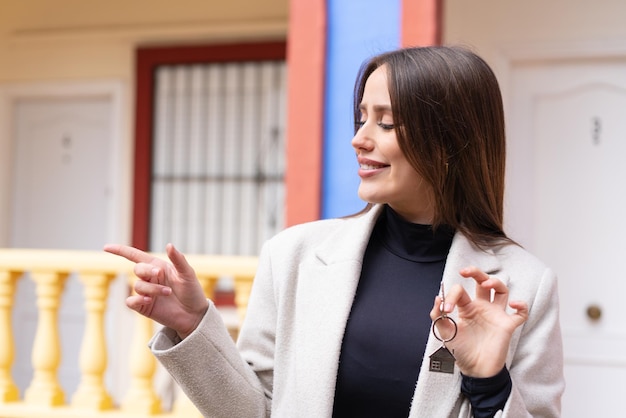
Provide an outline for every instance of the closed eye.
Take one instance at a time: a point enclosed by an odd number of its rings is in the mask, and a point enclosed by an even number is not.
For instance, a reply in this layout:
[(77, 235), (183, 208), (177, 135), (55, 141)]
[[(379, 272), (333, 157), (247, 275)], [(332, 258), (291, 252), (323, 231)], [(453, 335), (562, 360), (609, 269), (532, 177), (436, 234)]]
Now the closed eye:
[[(396, 125), (381, 122), (377, 122), (377, 126), (381, 128), (386, 131), (390, 131), (394, 129)], [(358, 130), (368, 121), (364, 120), (361, 120), (363, 121), (359, 121), (355, 122), (355, 129)]]

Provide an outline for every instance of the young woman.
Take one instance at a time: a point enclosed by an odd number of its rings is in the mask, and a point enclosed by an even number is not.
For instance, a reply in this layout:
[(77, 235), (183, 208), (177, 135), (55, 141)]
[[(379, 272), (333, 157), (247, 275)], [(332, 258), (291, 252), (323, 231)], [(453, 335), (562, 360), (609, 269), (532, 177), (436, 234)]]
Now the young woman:
[[(205, 299), (192, 268), (171, 244), (166, 248), (170, 263), (127, 246), (107, 245), (105, 250), (136, 262), (136, 295), (128, 298), (128, 306), (166, 326), (150, 342), (151, 349), (204, 415), (212, 417), (514, 417), (558, 417), (564, 385), (556, 278), (551, 270), (508, 238), (502, 228), (505, 160), (504, 118), (499, 87), (490, 67), (474, 53), (458, 47), (405, 48), (371, 58), (362, 69), (355, 87), (355, 134), (353, 141), (360, 179), (359, 196), (369, 204), (364, 211), (351, 217), (317, 221), (286, 229), (264, 244), (244, 324), (235, 347), (212, 302)], [(443, 347), (456, 359), (448, 373), (441, 373), (430, 356)]]

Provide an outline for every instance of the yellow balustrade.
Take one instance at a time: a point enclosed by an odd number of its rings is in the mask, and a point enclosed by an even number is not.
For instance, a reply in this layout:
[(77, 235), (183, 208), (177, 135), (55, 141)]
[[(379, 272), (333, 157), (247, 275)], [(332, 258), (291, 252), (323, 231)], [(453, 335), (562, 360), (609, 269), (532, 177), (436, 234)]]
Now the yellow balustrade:
[[(180, 391), (171, 411), (163, 411), (161, 400), (154, 389), (154, 380), (157, 363), (147, 348), (147, 342), (154, 332), (155, 324), (150, 320), (137, 314), (133, 328), (133, 338), (128, 355), (128, 390), (119, 401), (114, 400), (106, 386), (104, 377), (108, 367), (108, 358), (105, 324), (110, 286), (117, 277), (126, 276), (130, 282), (135, 280), (132, 263), (104, 252), (82, 251), (0, 249), (0, 417), (30, 418), (53, 417), (110, 418), (167, 417), (201, 418), (200, 414)], [(58, 315), (66, 280), (72, 274), (76, 274), (84, 290), (85, 328), (82, 336), (79, 359), (68, 359), (76, 362), (80, 373), (80, 381), (74, 394), (66, 394), (60, 386), (57, 374), (63, 355), (60, 342)], [(36, 306), (38, 318), (34, 342), (30, 352), (34, 375), (21, 400), (11, 371), (15, 358), (15, 343), (11, 320), (15, 302), (15, 294), (18, 282), (24, 274), (29, 274), (36, 286)], [(234, 277), (236, 307), (240, 318), (244, 316), (257, 264), (256, 257), (188, 255), (187, 259), (194, 268), (207, 297), (212, 297), (219, 277)], [(118, 328), (132, 325), (116, 324)]]
[(78, 388), (72, 399), (72, 407), (97, 410), (106, 410), (113, 407), (113, 402), (111, 397), (107, 392), (104, 386), (103, 376), (106, 370), (107, 360), (104, 321), (109, 285), (116, 278), (113, 274), (84, 273), (79, 277), (85, 288), (85, 307), (87, 317), (84, 336), (80, 353), (79, 363), (82, 379)]
[(203, 418), (201, 413), (197, 410), (193, 404), (185, 394), (181, 391), (179, 391), (178, 398), (175, 403), (173, 409), (173, 414), (176, 416), (190, 418)]
[(122, 405), (122, 409), (127, 412), (140, 414), (153, 415), (161, 412), (161, 403), (157, 396), (153, 387), (152, 383), (156, 370), (156, 360), (151, 354), (146, 344), (154, 332), (152, 321), (142, 316), (138, 316), (130, 356), (131, 378), (131, 386), (126, 398)]
[(247, 306), (252, 286), (252, 281), (248, 280), (244, 277), (235, 277), (235, 301), (237, 308), (240, 321), (245, 317), (247, 310)]
[(11, 375), (11, 366), (14, 360), (14, 352), (13, 333), (11, 327), (11, 315), (16, 282), (18, 278), (19, 274), (14, 272), (0, 270), (0, 340), (2, 343), (0, 345), (0, 402), (8, 402), (17, 401), (19, 397), (17, 386), (15, 385)]
[[(203, 418), (202, 416), (189, 399), (183, 392), (179, 390), (177, 396), (177, 398), (173, 406), (173, 414), (176, 416), (192, 418)], [(217, 282), (217, 277), (206, 276), (197, 272), (197, 275), (205, 295), (210, 295), (214, 294), (215, 286)]]
[(34, 369), (34, 377), (25, 394), (25, 401), (31, 404), (47, 406), (55, 406), (64, 404), (65, 396), (57, 378), (57, 370), (61, 359), (60, 340), (57, 321), (59, 304), (64, 284), (68, 274), (45, 271), (34, 271), (30, 273), (36, 284), (37, 298), (37, 304), (39, 315), (32, 355), (32, 361)]

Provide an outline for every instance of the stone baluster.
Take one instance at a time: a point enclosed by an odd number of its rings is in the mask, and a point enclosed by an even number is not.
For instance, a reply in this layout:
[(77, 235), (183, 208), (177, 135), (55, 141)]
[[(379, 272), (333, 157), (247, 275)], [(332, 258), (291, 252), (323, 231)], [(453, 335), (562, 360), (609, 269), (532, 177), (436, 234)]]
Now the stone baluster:
[(21, 273), (6, 271), (0, 271), (0, 342), (0, 376), (0, 403), (10, 402), (19, 400), (19, 392), (11, 377), (11, 369), (14, 359), (14, 344), (11, 320), (12, 309), (16, 285), (18, 279), (21, 275)]
[(248, 277), (235, 277), (234, 283), (235, 289), (235, 301), (239, 318), (239, 322), (241, 323), (245, 317), (247, 310), (247, 306), (251, 291), (253, 281)]
[[(130, 350), (130, 365), (131, 377), (129, 390), (121, 406), (123, 411), (134, 414), (145, 414), (152, 415), (160, 413), (162, 409), (161, 402), (156, 393), (153, 383), (157, 365), (155, 357), (152, 354), (147, 344), (154, 332), (154, 322), (150, 319), (137, 313), (135, 325), (135, 330)], [(135, 277), (130, 280), (132, 284), (137, 278)]]
[(30, 273), (36, 285), (38, 320), (32, 355), (32, 360), (34, 371), (34, 378), (25, 393), (25, 403), (46, 406), (55, 406), (64, 404), (64, 393), (58, 381), (57, 372), (61, 358), (61, 353), (58, 320), (58, 312), (61, 296), (68, 273), (36, 271)]
[(172, 412), (175, 417), (194, 418), (202, 418), (202, 415), (182, 390), (178, 390), (177, 394), (177, 398), (173, 408)]
[[(178, 390), (176, 394), (176, 400), (173, 407), (173, 415), (177, 417), (202, 418), (202, 414), (197, 409), (182, 390)], [(214, 290), (217, 279), (209, 276), (198, 275), (198, 279), (200, 283), (204, 293), (207, 298), (213, 298)]]
[(207, 298), (211, 299), (213, 296), (216, 283), (216, 278), (209, 276), (205, 275), (197, 274), (198, 280), (199, 281), (204, 294)]
[(113, 402), (111, 397), (107, 392), (104, 385), (104, 375), (107, 365), (107, 351), (104, 324), (104, 315), (106, 311), (106, 304), (111, 281), (115, 279), (115, 275), (99, 274), (81, 274), (80, 279), (85, 287), (85, 306), (87, 314), (85, 330), (80, 353), (79, 363), (81, 371), (81, 381), (72, 399), (72, 407), (95, 410), (105, 410), (113, 407)]

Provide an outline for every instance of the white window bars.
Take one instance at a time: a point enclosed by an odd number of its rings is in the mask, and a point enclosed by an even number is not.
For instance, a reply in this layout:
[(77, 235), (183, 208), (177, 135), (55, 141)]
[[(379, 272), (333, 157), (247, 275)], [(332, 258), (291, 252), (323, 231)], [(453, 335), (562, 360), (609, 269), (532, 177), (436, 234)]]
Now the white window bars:
[(262, 243), (284, 226), (285, 123), (286, 117), (286, 70), (284, 61), (251, 62), (161, 66), (157, 69), (155, 90), (150, 250), (162, 251), (166, 243), (172, 242), (188, 253), (256, 255)]

